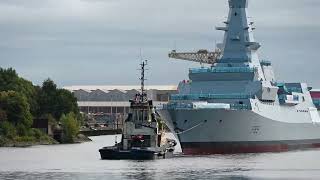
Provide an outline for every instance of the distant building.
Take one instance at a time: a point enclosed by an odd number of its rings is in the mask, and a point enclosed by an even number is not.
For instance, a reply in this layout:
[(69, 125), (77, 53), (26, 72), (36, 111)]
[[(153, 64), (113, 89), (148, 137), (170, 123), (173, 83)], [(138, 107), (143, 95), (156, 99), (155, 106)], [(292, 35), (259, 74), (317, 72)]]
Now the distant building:
[[(141, 86), (69, 86), (64, 88), (74, 93), (78, 100), (78, 105), (81, 112), (88, 114), (106, 113), (109, 114), (122, 114), (124, 115), (128, 113), (130, 104), (129, 101), (131, 99), (139, 92)], [(155, 106), (166, 103), (168, 102), (170, 94), (174, 94), (177, 93), (177, 86), (163, 85), (158, 86), (146, 86), (148, 98), (152, 100)]]

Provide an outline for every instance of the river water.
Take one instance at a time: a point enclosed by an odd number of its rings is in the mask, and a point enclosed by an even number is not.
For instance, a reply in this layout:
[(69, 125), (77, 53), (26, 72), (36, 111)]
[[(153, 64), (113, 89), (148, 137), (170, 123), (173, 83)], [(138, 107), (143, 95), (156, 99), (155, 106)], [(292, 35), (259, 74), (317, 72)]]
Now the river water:
[[(107, 180), (130, 179), (152, 180), (157, 179), (233, 179), (320, 179), (320, 150), (300, 151), (280, 153), (247, 154), (235, 155), (192, 156), (186, 156), (178, 155), (174, 158), (149, 161), (109, 160), (100, 160), (98, 149), (107, 145), (113, 145), (116, 136), (100, 136), (98, 137), (91, 137), (93, 141), (80, 144), (43, 146), (37, 146), (25, 148), (0, 148), (0, 179), (28, 179), (32, 180), (39, 179), (51, 179), (66, 180), (70, 179), (85, 180), (107, 179)], [(178, 147), (176, 151), (182, 151)]]

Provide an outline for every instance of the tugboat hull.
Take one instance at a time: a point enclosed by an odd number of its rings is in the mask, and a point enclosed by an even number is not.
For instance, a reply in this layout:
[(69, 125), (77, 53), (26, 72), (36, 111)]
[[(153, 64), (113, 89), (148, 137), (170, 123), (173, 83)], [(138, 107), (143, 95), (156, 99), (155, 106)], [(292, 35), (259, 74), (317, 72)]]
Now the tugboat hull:
[(138, 149), (124, 150), (114, 149), (106, 147), (106, 148), (99, 149), (100, 155), (101, 155), (101, 159), (106, 160), (147, 160), (162, 159), (166, 158), (171, 157), (173, 156), (173, 152), (168, 152), (164, 153), (156, 151), (143, 149)]

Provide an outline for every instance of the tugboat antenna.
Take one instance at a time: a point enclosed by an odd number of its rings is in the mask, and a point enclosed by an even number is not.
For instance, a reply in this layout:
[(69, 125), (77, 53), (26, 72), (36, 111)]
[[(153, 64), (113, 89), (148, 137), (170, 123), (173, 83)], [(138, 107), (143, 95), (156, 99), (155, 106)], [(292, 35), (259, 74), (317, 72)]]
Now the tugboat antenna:
[(145, 88), (145, 79), (146, 81), (145, 76), (145, 69), (146, 71), (145, 67), (147, 64), (147, 60), (144, 61), (140, 64), (141, 68), (141, 75), (140, 79), (141, 83), (141, 101), (145, 101), (146, 97)]

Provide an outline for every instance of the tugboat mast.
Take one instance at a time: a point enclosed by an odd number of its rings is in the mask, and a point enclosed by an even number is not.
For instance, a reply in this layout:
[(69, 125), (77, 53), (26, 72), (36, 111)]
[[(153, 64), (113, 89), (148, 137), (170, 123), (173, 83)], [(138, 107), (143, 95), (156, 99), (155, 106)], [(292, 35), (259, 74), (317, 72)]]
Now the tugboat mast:
[(145, 69), (146, 71), (145, 67), (147, 64), (147, 60), (143, 61), (140, 65), (141, 67), (140, 71), (141, 69), (141, 75), (140, 79), (141, 83), (141, 94), (140, 99), (141, 97), (140, 101), (143, 102), (147, 100), (147, 94), (146, 94), (144, 86), (145, 86)]

